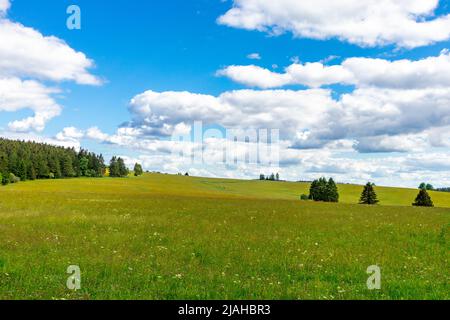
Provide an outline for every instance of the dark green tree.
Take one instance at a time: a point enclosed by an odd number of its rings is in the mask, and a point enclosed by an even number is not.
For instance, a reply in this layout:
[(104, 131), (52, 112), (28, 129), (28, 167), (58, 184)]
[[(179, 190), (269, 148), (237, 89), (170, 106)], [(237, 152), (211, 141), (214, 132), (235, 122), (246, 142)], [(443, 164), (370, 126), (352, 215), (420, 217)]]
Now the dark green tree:
[(367, 183), (362, 192), (360, 200), (360, 204), (373, 205), (378, 204), (379, 202), (377, 195), (374, 188), (374, 184), (369, 182), (370, 183)]
[(309, 196), (310, 200), (318, 201), (331, 202), (339, 202), (339, 195), (337, 186), (333, 179), (326, 180), (323, 176), (322, 178), (313, 181), (310, 188), (310, 194)]
[[(55, 179), (79, 176), (85, 175), (94, 177), (100, 177), (104, 175), (105, 169), (103, 157), (83, 150), (77, 151), (72, 148), (64, 148), (41, 143), (30, 142), (9, 140), (0, 138), (0, 170), (2, 177), (11, 182), (11, 178), (15, 182), (29, 180), (55, 178)], [(81, 174), (80, 167), (83, 167), (83, 174)]]
[(119, 165), (116, 157), (114, 155), (110, 161), (109, 170), (109, 176), (112, 177), (120, 177)]
[(76, 176), (76, 173), (73, 167), (73, 163), (72, 158), (68, 153), (67, 155), (65, 155), (63, 159), (62, 172), (65, 178), (66, 177), (72, 177)]
[(413, 206), (422, 207), (434, 207), (434, 204), (429, 194), (426, 189), (421, 189), (414, 203), (413, 202)]
[(20, 160), (18, 167), (18, 170), (17, 175), (21, 180), (22, 181), (26, 181), (28, 178), (27, 172), (27, 168), (26, 164), (24, 160)]
[(325, 199), (324, 201), (328, 202), (332, 202), (336, 203), (339, 202), (339, 195), (338, 188), (335, 182), (331, 177), (327, 183), (325, 195)]
[(79, 165), (81, 176), (88, 176), (88, 170), (90, 169), (89, 162), (90, 162), (88, 158), (86, 156), (82, 156), (80, 160), (79, 161)]
[(143, 169), (141, 165), (142, 164), (136, 163), (134, 167), (134, 175), (137, 176), (141, 176), (143, 173)]
[(120, 177), (124, 177), (128, 176), (129, 172), (129, 171), (125, 164), (123, 159), (119, 157), (117, 160), (119, 168), (119, 175)]

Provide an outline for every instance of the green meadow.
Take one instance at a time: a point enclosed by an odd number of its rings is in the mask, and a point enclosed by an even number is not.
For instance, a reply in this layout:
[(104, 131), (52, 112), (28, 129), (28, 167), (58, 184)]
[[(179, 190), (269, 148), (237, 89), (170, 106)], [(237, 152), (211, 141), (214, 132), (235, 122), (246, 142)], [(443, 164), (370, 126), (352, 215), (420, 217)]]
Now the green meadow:
[[(300, 195), (308, 193), (309, 185), (301, 183), (225, 180), (154, 174), (147, 174), (141, 177), (55, 180), (24, 182), (0, 188), (0, 299), (450, 299), (449, 249), (450, 213), (450, 193), (430, 193), (437, 208), (416, 208), (411, 206), (419, 190), (376, 187), (380, 205), (370, 207), (357, 204), (363, 186), (339, 185), (341, 201), (338, 205), (300, 201)], [(382, 273), (382, 290), (368, 290), (366, 269), (372, 265), (380, 266)], [(72, 264), (81, 268), (81, 290), (73, 291), (66, 289), (67, 269)]]

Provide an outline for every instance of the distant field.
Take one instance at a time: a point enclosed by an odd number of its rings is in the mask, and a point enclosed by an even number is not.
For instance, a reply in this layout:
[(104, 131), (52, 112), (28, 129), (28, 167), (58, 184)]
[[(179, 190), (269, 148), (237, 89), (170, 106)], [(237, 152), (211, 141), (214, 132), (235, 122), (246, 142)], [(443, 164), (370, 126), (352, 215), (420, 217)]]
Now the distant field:
[[(376, 188), (382, 205), (371, 207), (357, 205), (362, 186), (340, 185), (341, 204), (326, 204), (299, 201), (300, 194), (308, 192), (309, 184), (211, 179), (152, 174), (137, 178), (117, 179), (81, 179), (26, 182), (0, 188), (0, 299), (313, 299), (450, 299), (449, 237), (450, 225), (450, 193), (430, 193), (437, 208), (414, 208), (410, 205), (419, 191), (411, 189)], [(66, 270), (69, 265), (79, 265), (82, 272), (82, 289), (73, 293), (66, 288)], [(371, 265), (379, 265), (382, 269), (382, 290), (368, 291), (366, 268)]]

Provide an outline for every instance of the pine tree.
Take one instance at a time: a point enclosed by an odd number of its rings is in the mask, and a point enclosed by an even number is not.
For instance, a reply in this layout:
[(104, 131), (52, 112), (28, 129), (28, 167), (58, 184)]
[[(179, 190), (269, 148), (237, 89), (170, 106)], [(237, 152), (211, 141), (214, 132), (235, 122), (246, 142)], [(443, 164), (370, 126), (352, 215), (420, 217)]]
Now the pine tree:
[(112, 177), (119, 177), (119, 166), (117, 160), (117, 159), (114, 155), (110, 161), (109, 170), (109, 176)]
[(335, 203), (339, 202), (339, 195), (337, 186), (335, 182), (332, 178), (330, 178), (327, 184), (326, 189), (325, 201), (330, 202), (335, 202)]
[(100, 177), (104, 175), (105, 169), (104, 161), (103, 157), (83, 150), (77, 151), (73, 148), (69, 148), (59, 147), (41, 143), (30, 142), (9, 140), (0, 138), (0, 172), (6, 174), (1, 177), (11, 181), (11, 173), (14, 175), (13, 180), (17, 183), (19, 177), (21, 181), (39, 179), (74, 177), (82, 175)]
[(360, 204), (373, 205), (374, 205), (380, 202), (379, 201), (377, 198), (377, 195), (374, 189), (374, 184), (370, 183), (367, 183), (363, 190), (360, 200)]
[(129, 172), (129, 171), (125, 164), (123, 159), (119, 157), (117, 160), (119, 168), (119, 175), (120, 177), (124, 177), (128, 176)]
[(76, 173), (73, 167), (73, 163), (72, 159), (70, 155), (66, 155), (63, 159), (62, 173), (64, 177), (72, 177), (76, 176)]
[(18, 174), (17, 174), (19, 178), (23, 181), (27, 180), (27, 168), (26, 164), (24, 160), (20, 160), (18, 167)]
[(434, 204), (431, 198), (426, 189), (421, 189), (414, 203), (413, 202), (413, 206), (422, 207), (434, 207)]
[(318, 182), (319, 181), (315, 180), (311, 183), (310, 190), (309, 199), (312, 200), (316, 200), (318, 193)]
[(322, 177), (322, 178), (313, 181), (310, 188), (310, 192), (309, 199), (314, 201), (335, 202), (339, 202), (339, 195), (337, 185), (331, 177), (327, 182), (326, 178)]
[(79, 160), (79, 165), (81, 176), (88, 176), (89, 164), (89, 159), (87, 157), (83, 156)]

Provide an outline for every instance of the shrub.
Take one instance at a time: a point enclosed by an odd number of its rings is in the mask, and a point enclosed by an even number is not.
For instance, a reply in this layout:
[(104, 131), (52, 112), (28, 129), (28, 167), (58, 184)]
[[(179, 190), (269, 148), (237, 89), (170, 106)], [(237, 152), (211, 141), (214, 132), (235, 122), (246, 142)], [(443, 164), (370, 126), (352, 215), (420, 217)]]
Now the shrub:
[(422, 207), (434, 207), (434, 204), (430, 196), (427, 191), (428, 190), (422, 189), (421, 189), (414, 203), (413, 202), (413, 206)]
[(13, 173), (10, 173), (9, 176), (9, 182), (13, 184), (16, 183), (20, 182), (20, 178), (15, 176)]
[(309, 201), (310, 199), (308, 195), (302, 194), (300, 197), (301, 200), (304, 201)]
[(1, 181), (2, 185), (8, 185), (10, 182), (9, 177), (10, 177), (8, 173), (4, 173), (3, 175), (2, 173), (2, 179)]

